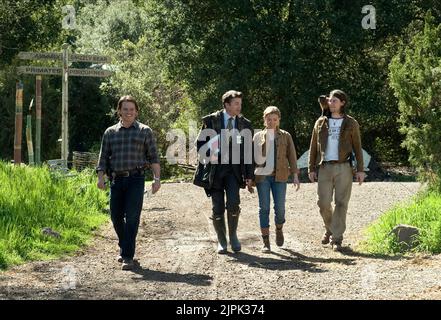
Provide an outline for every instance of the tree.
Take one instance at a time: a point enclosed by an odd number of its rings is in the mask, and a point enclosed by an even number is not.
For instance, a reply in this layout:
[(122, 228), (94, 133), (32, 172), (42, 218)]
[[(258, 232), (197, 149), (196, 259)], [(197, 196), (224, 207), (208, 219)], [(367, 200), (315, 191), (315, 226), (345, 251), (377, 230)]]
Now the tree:
[(433, 16), (430, 12), (425, 19), (424, 29), (414, 36), (409, 46), (402, 48), (392, 61), (390, 67), (390, 75), (391, 85), (399, 102), (401, 132), (405, 134), (403, 145), (409, 150), (411, 163), (419, 169), (422, 178), (429, 181), (431, 185), (441, 190), (441, 82), (441, 24), (436, 24)]
[[(0, 107), (3, 111), (0, 115), (0, 122), (6, 125), (0, 131), (0, 158), (11, 160), (13, 152), (14, 126), (15, 83), (19, 78), (16, 72), (16, 68), (20, 62), (16, 55), (21, 51), (50, 51), (55, 48), (58, 52), (63, 42), (68, 36), (68, 32), (62, 29), (62, 8), (68, 0), (45, 0), (41, 1), (17, 0), (0, 0), (0, 98)], [(59, 154), (58, 134), (51, 140), (52, 133), (58, 126), (53, 122), (47, 122), (52, 115), (59, 114), (58, 110), (61, 103), (61, 94), (55, 90), (61, 86), (61, 80), (54, 86), (47, 85), (54, 85), (50, 78), (44, 78), (43, 85), (44, 113), (46, 117), (42, 124), (42, 134), (46, 142), (42, 150), (42, 157), (46, 159)], [(35, 95), (34, 91), (35, 77), (22, 75), (21, 79), (24, 83), (24, 114), (27, 114), (27, 107), (30, 101)], [(26, 144), (23, 140), (23, 150), (26, 150)]]
[(407, 25), (421, 14), (423, 1), (412, 1), (408, 2), (379, 0), (372, 3), (377, 9), (377, 19), (379, 26), (377, 30), (365, 30), (361, 27), (363, 0), (349, 1), (322, 0), (318, 1), (268, 0), (248, 0), (244, 1), (224, 0), (199, 1), (185, 0), (151, 0), (146, 6), (150, 22), (156, 31), (155, 38), (171, 77), (185, 82), (188, 86), (192, 97), (203, 113), (209, 112), (221, 107), (220, 97), (227, 89), (236, 89), (245, 92), (243, 112), (258, 127), (262, 126), (262, 112), (267, 105), (277, 105), (282, 111), (282, 126), (294, 136), (299, 151), (304, 152), (308, 147), (313, 123), (320, 113), (317, 97), (336, 88), (344, 89), (350, 96), (352, 102), (349, 112), (358, 119), (361, 125), (364, 146), (378, 159), (402, 160), (408, 157), (399, 142), (402, 138), (396, 124), (398, 109), (392, 90), (387, 85), (387, 67), (396, 49), (394, 45), (403, 35)]
[[(87, 52), (102, 52), (112, 57), (111, 69), (115, 72), (101, 87), (103, 94), (114, 99), (115, 103), (120, 96), (130, 94), (136, 98), (140, 106), (140, 120), (150, 126), (156, 134), (159, 149), (163, 155), (169, 143), (166, 139), (166, 134), (169, 129), (175, 127), (176, 122), (183, 127), (189, 125), (183, 120), (190, 120), (197, 117), (197, 112), (187, 94), (185, 88), (178, 79), (170, 81), (166, 74), (166, 69), (152, 40), (154, 31), (149, 21), (145, 8), (130, 0), (123, 1), (98, 1), (81, 9), (78, 20), (79, 36), (76, 42), (77, 50)], [(112, 108), (108, 108), (108, 112), (115, 122), (115, 114), (116, 102)], [(96, 19), (96, 12), (100, 12), (102, 19)], [(99, 130), (105, 130), (102, 126)]]

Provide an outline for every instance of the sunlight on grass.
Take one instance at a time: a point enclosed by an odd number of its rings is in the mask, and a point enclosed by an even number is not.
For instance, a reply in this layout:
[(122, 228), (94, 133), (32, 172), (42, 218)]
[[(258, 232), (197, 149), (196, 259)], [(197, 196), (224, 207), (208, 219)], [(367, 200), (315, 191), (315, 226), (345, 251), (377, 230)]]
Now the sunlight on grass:
[[(29, 260), (41, 260), (50, 259), (73, 252), (91, 240), (92, 232), (105, 222), (109, 220), (104, 211), (107, 201), (106, 193), (99, 190), (96, 186), (96, 178), (92, 171), (84, 171), (67, 178), (59, 174), (49, 172), (48, 168), (18, 167), (0, 161), (0, 269), (4, 269), (9, 266), (22, 263)], [(47, 227), (61, 234), (60, 238), (52, 237), (42, 233), (42, 229)]]
[(396, 242), (395, 236), (389, 232), (398, 224), (405, 224), (414, 226), (420, 229), (420, 234), (418, 238), (418, 244), (411, 250), (415, 252), (441, 253), (441, 194), (435, 191), (426, 191), (416, 196), (410, 201), (404, 204), (400, 204), (385, 213), (369, 227), (365, 231), (367, 239), (360, 244), (360, 248), (367, 252), (375, 254), (395, 254), (403, 252), (403, 246)]

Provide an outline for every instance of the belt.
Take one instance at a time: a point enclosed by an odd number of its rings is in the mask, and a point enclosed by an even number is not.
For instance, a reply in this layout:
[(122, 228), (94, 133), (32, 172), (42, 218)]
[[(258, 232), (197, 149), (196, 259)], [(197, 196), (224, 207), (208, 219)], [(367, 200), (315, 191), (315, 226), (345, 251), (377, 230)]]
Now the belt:
[(336, 160), (331, 160), (333, 161), (324, 161), (321, 163), (326, 165), (329, 164), (337, 164), (340, 162)]
[(144, 174), (144, 170), (140, 169), (132, 169), (134, 170), (120, 171), (112, 171), (111, 173), (112, 177), (127, 177), (135, 175), (140, 175)]
[(341, 163), (341, 164), (345, 163), (349, 163), (350, 162), (349, 158), (348, 160), (346, 160), (342, 162), (337, 161), (337, 160), (328, 161), (324, 161), (321, 163), (325, 165), (330, 164), (337, 164)]

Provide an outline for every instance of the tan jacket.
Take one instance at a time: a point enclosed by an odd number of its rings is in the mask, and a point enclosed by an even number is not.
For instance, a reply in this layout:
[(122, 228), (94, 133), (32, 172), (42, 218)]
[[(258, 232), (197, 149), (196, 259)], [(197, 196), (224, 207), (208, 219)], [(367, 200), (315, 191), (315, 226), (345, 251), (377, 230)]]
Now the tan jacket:
[[(276, 159), (276, 163), (275, 182), (287, 182), (288, 178), (290, 174), (299, 173), (297, 166), (297, 158), (294, 143), (292, 138), (290, 134), (286, 131), (279, 129), (275, 132), (276, 136), (276, 146), (277, 152)], [(266, 157), (266, 143), (265, 139), (267, 130), (265, 129), (254, 135), (253, 139), (254, 145), (262, 150), (261, 154)], [(255, 172), (255, 183), (261, 182), (265, 179), (266, 175), (256, 175), (256, 169)], [(256, 163), (256, 167), (264, 167), (264, 165), (257, 165)]]
[[(350, 116), (344, 115), (340, 133), (339, 146), (339, 158), (338, 162), (346, 162), (350, 157), (353, 150), (357, 161), (357, 172), (364, 172), (363, 162), (363, 158), (359, 126), (358, 122)], [(309, 159), (308, 172), (315, 172), (318, 165), (321, 165), (324, 160), (324, 156), (327, 144), (328, 136), (328, 118), (325, 116), (321, 116), (316, 122), (312, 134), (309, 153)]]

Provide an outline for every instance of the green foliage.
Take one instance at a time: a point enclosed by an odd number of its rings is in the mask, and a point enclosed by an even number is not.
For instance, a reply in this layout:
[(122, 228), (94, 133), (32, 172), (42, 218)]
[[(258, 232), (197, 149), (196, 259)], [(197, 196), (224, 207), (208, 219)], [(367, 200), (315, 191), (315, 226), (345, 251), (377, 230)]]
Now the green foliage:
[(399, 1), (372, 1), (377, 10), (377, 19), (379, 26), (377, 30), (364, 30), (361, 26), (361, 9), (366, 3), (362, 1), (333, 1), (329, 0), (313, 1), (272, 0), (236, 1), (189, 1), (173, 0), (161, 1), (149, 1), (146, 6), (152, 25), (156, 31), (155, 40), (161, 50), (163, 58), (173, 79), (185, 80), (196, 103), (204, 114), (220, 107), (220, 97), (227, 89), (238, 89), (245, 93), (243, 112), (258, 127), (262, 126), (262, 112), (267, 105), (277, 105), (282, 111), (282, 126), (292, 134), (301, 152), (305, 151), (309, 146), (310, 133), (314, 122), (320, 113), (317, 97), (335, 88), (342, 88), (350, 95), (352, 102), (349, 112), (357, 118), (361, 125), (364, 146), (378, 159), (385, 160), (382, 151), (376, 152), (373, 142), (375, 137), (382, 137), (385, 144), (393, 148), (392, 154), (405, 154), (399, 159), (406, 158), (406, 152), (398, 145), (401, 138), (396, 121), (398, 114), (397, 104), (390, 89), (385, 84), (387, 80), (387, 66), (396, 49), (394, 45), (406, 26), (415, 18), (415, 10), (422, 7), (422, 1), (403, 2)]
[[(96, 187), (96, 176), (91, 172), (85, 171), (68, 178), (55, 174), (51, 174), (47, 168), (17, 167), (0, 161), (0, 269), (29, 260), (54, 258), (66, 253), (71, 253), (89, 241), (92, 231), (108, 220), (107, 216), (103, 213), (107, 200), (106, 194)], [(42, 234), (42, 229), (48, 227), (62, 235), (59, 239)]]
[(46, 0), (40, 1), (18, 0), (2, 0), (0, 7), (0, 68), (8, 65), (16, 61), (16, 54), (20, 51), (32, 51), (36, 49), (47, 48), (59, 45), (68, 34), (68, 32), (62, 29), (61, 21), (64, 15), (61, 10), (63, 6), (72, 2), (65, 0)]
[[(282, 127), (293, 135), (299, 154), (307, 149), (313, 124), (320, 112), (316, 97), (338, 87), (345, 90), (351, 98), (349, 113), (357, 118), (361, 125), (363, 145), (378, 161), (407, 161), (407, 150), (400, 146), (403, 134), (398, 131), (398, 103), (388, 83), (388, 65), (400, 46), (408, 46), (408, 35), (417, 31), (425, 12), (431, 8), (437, 21), (441, 20), (441, 2), (434, 0), (371, 0), (377, 11), (377, 30), (361, 29), (362, 7), (368, 3), (360, 0), (328, 0), (306, 1), (282, 0), (209, 0), (205, 1), (183, 0), (151, 0), (145, 1), (87, 0), (3, 0), (0, 9), (0, 108), (4, 110), (0, 116), (0, 122), (7, 124), (0, 129), (0, 158), (11, 159), (13, 149), (16, 66), (27, 64), (59, 65), (58, 62), (19, 61), (15, 55), (20, 51), (60, 51), (63, 42), (71, 43), (73, 52), (110, 55), (113, 59), (112, 64), (104, 67), (114, 70), (114, 75), (106, 79), (72, 78), (69, 88), (70, 118), (70, 150), (86, 151), (96, 149), (105, 128), (116, 121), (114, 109), (120, 95), (132, 94), (139, 100), (141, 108), (140, 120), (150, 125), (157, 134), (159, 147), (163, 156), (169, 143), (165, 138), (169, 127), (188, 130), (187, 123), (221, 107), (220, 96), (228, 89), (237, 88), (245, 93), (243, 112), (258, 128), (262, 126), (262, 112), (267, 105), (277, 105), (282, 111)], [(61, 82), (59, 77), (43, 77), (43, 160), (59, 157)], [(60, 25), (64, 15), (61, 8), (70, 3), (76, 8), (76, 30), (63, 30)], [(34, 76), (23, 76), (26, 107), (34, 96)], [(74, 63), (72, 67), (89, 67), (89, 64)]]
[(441, 25), (436, 25), (432, 14), (427, 14), (425, 22), (424, 30), (414, 36), (409, 46), (401, 50), (394, 58), (390, 66), (390, 73), (391, 85), (399, 102), (401, 132), (406, 135), (402, 145), (410, 151), (410, 162), (418, 168), (423, 179), (429, 181), (432, 187), (437, 187), (441, 190), (440, 178), (441, 174)]
[[(99, 1), (82, 9), (79, 21), (79, 31), (81, 35), (77, 42), (78, 50), (90, 52), (96, 50), (104, 52), (112, 57), (113, 76), (101, 86), (103, 94), (117, 98), (123, 95), (130, 94), (136, 98), (140, 107), (140, 120), (150, 126), (156, 134), (159, 151), (164, 154), (169, 143), (166, 139), (166, 134), (169, 129), (175, 126), (176, 120), (181, 127), (189, 127), (184, 121), (195, 120), (197, 115), (194, 104), (179, 81), (170, 82), (166, 74), (166, 70), (151, 39), (154, 31), (150, 26), (146, 12), (132, 1)], [(96, 20), (96, 12), (101, 12), (103, 19)], [(116, 105), (111, 112), (113, 116)]]
[[(72, 4), (77, 10), (84, 5), (81, 1), (56, 0), (36, 1), (15, 1), (3, 0), (0, 9), (0, 106), (2, 110), (0, 121), (5, 124), (0, 131), (0, 159), (12, 159), (13, 150), (15, 103), (15, 82), (20, 78), (24, 84), (24, 119), (28, 113), (28, 105), (33, 97), (35, 102), (35, 76), (27, 75), (17, 76), (16, 69), (17, 65), (33, 65), (60, 66), (60, 61), (29, 61), (19, 60), (16, 56), (19, 51), (61, 51), (61, 45), (65, 42), (73, 44), (78, 33), (74, 30), (62, 30), (62, 20), (65, 15), (62, 11), (62, 7), (67, 4)], [(106, 114), (112, 103), (112, 97), (103, 96), (100, 90), (100, 80), (96, 79), (75, 78), (71, 77), (69, 88), (70, 120), (70, 150), (86, 151), (101, 139), (102, 131), (110, 122)], [(42, 87), (42, 160), (60, 158), (60, 146), (58, 142), (61, 132), (61, 77), (55, 76), (43, 76)], [(22, 159), (27, 159), (25, 138), (22, 142)], [(89, 67), (85, 64), (73, 63), (71, 67)], [(35, 103), (32, 113), (35, 114)]]
[(395, 235), (390, 233), (393, 228), (399, 224), (406, 224), (414, 226), (420, 229), (420, 235), (417, 239), (419, 244), (411, 250), (418, 252), (423, 252), (436, 254), (441, 253), (441, 195), (439, 192), (429, 191), (420, 194), (415, 198), (407, 203), (399, 205), (385, 213), (366, 230), (367, 239), (361, 243), (361, 248), (369, 253), (378, 254), (395, 254), (404, 252), (406, 247), (397, 242)]

